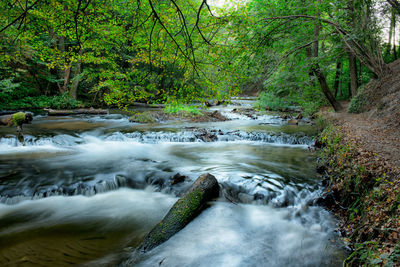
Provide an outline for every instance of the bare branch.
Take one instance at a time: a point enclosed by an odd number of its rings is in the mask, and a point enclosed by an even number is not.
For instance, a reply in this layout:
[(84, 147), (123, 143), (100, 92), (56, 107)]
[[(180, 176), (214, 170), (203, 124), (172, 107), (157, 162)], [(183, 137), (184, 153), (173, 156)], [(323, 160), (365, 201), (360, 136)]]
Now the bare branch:
[[(39, 3), (40, 0), (36, 0), (32, 5), (28, 7), (16, 18), (10, 23), (4, 27), (0, 30), (0, 33), (4, 31), (12, 25), (16, 23), (16, 22), (20, 20), (23, 21), (26, 17), (28, 13), (29, 10), (33, 9), (34, 6)], [(21, 23), (19, 27), (23, 24)]]
[(203, 0), (201, 5), (200, 6), (198, 11), (197, 14), (196, 24), (195, 24), (198, 31), (204, 41), (205, 42), (210, 45), (211, 45), (209, 41), (205, 38), (200, 28), (199, 29), (200, 14), (203, 7), (206, 3), (206, 0)]

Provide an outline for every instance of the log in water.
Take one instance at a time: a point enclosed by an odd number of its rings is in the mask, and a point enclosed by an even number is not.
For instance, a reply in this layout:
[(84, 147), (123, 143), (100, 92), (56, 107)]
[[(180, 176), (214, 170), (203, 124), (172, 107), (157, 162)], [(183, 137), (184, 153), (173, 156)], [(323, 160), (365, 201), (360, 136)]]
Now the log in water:
[(48, 114), (50, 116), (61, 116), (76, 115), (80, 114), (91, 115), (105, 115), (109, 113), (108, 110), (100, 109), (95, 109), (91, 108), (90, 109), (86, 109), (66, 110), (58, 110), (48, 109), (44, 109)]
[(210, 174), (204, 174), (199, 176), (193, 185), (188, 190), (173, 206), (161, 222), (156, 225), (146, 237), (140, 248), (141, 252), (146, 252), (156, 247), (166, 241), (176, 233), (185, 227), (189, 223), (205, 208), (208, 201), (218, 196), (219, 190), (218, 182), (214, 176)]

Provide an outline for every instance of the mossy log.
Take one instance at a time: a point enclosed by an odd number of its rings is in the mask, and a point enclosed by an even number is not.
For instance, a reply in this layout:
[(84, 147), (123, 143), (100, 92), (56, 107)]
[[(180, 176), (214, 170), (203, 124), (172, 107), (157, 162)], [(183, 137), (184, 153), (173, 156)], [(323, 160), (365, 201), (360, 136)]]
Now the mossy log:
[(163, 108), (167, 107), (163, 104), (151, 104), (136, 102), (130, 102), (126, 104), (129, 104), (127, 105), (134, 106), (142, 107), (157, 108)]
[(18, 112), (10, 115), (6, 115), (0, 116), (0, 125), (9, 126), (13, 126), (17, 127), (18, 126), (22, 126), (22, 124), (29, 124), (32, 122), (33, 118), (33, 117), (32, 113), (27, 112), (27, 113), (22, 112)]
[(109, 113), (109, 111), (108, 110), (100, 109), (95, 109), (91, 108), (89, 109), (85, 109), (65, 110), (60, 110), (48, 109), (44, 109), (48, 114), (50, 116), (60, 116), (77, 115), (81, 114), (88, 115), (104, 115)]
[(176, 233), (185, 227), (189, 223), (207, 207), (207, 202), (218, 196), (219, 192), (219, 186), (215, 177), (210, 174), (204, 174), (199, 177), (183, 196), (176, 202), (167, 214), (150, 232), (146, 237), (140, 247), (140, 251), (146, 252), (156, 247), (166, 241)]
[(32, 113), (27, 112), (27, 113), (22, 112), (18, 112), (13, 114), (9, 115), (0, 116), (0, 125), (11, 126), (15, 126), (17, 129), (17, 137), (20, 142), (24, 145), (25, 145), (22, 127), (23, 124), (29, 124), (33, 121), (33, 117)]

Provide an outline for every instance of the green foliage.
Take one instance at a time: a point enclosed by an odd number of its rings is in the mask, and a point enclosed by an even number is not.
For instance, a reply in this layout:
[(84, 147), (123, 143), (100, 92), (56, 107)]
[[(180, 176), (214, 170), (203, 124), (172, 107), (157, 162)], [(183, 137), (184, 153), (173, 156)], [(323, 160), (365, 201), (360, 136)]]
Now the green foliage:
[[(307, 5), (298, 0), (287, 2), (266, 0), (232, 1), (225, 8), (208, 10), (205, 4), (198, 0), (150, 1), (117, 0), (113, 1), (94, 0), (90, 1), (65, 0), (43, 1), (26, 0), (26, 6), (37, 4), (23, 17), (23, 21), (17, 20), (23, 10), (9, 0), (0, 2), (0, 28), (16, 18), (16, 22), (1, 34), (0, 43), (2, 50), (0, 57), (0, 106), (10, 103), (26, 106), (24, 98), (68, 94), (72, 97), (122, 108), (133, 102), (160, 103), (174, 102), (187, 103), (201, 103), (206, 99), (226, 100), (238, 94), (240, 90), (249, 93), (265, 91), (279, 97), (281, 101), (263, 96), (259, 106), (264, 102), (272, 109), (278, 109), (277, 105), (292, 102), (302, 107), (307, 115), (313, 113), (322, 105), (326, 104), (316, 79), (310, 73), (311, 67), (318, 63), (330, 86), (335, 83), (335, 67), (337, 62), (343, 62), (338, 89), (338, 98), (345, 99), (349, 97), (348, 84), (348, 63), (343, 43), (330, 24), (321, 23), (319, 53), (315, 58), (307, 56), (305, 50), (309, 41), (313, 39), (315, 21), (302, 19), (284, 20), (265, 20), (269, 17), (299, 15), (320, 16), (332, 20), (345, 29), (352, 40), (364, 40), (368, 49), (377, 43), (380, 31), (375, 10), (370, 1), (365, 2), (355, 1), (355, 11), (350, 13), (345, 0), (330, 2), (312, 1)], [(370, 73), (362, 66), (360, 79), (363, 84), (369, 80)], [(85, 10), (77, 11), (84, 1)], [(361, 23), (351, 24), (353, 18)]]
[(377, 242), (369, 241), (362, 243), (356, 245), (356, 248), (352, 254), (344, 261), (343, 266), (367, 265), (368, 266), (394, 266), (398, 262), (398, 258), (400, 255), (400, 245), (397, 245), (392, 254), (390, 255), (386, 253), (381, 254), (378, 249), (379, 245)]
[(258, 100), (255, 102), (254, 107), (259, 110), (268, 109), (268, 110), (277, 111), (283, 111), (288, 109), (292, 107), (292, 102), (291, 102), (272, 93), (264, 92), (262, 92), (259, 96)]
[(29, 109), (49, 108), (58, 109), (71, 109), (80, 107), (84, 106), (82, 102), (74, 99), (65, 94), (54, 96), (54, 97), (45, 96), (27, 97), (20, 99), (15, 100), (9, 103), (5, 103), (0, 105), (0, 109), (20, 109), (18, 108)]
[(321, 132), (326, 128), (329, 126), (329, 122), (321, 116), (317, 116), (315, 120), (316, 126), (317, 127), (319, 132)]
[[(0, 55), (0, 101), (28, 106), (21, 100), (26, 97), (49, 96), (67, 93), (74, 98), (77, 90), (77, 97), (122, 108), (132, 102), (165, 103), (171, 98), (187, 103), (200, 102), (209, 98), (222, 100), (236, 94), (238, 86), (231, 71), (234, 66), (223, 66), (229, 49), (217, 49), (217, 43), (227, 39), (228, 33), (221, 36), (217, 35), (228, 21), (211, 16), (205, 6), (199, 11), (200, 2), (195, 0), (185, 1), (139, 1), (125, 0), (109, 1), (93, 0), (83, 4), (85, 11), (76, 12), (80, 2), (73, 0), (42, 2), (27, 0), (26, 5), (36, 4), (35, 8), (29, 11), (23, 21), (18, 21), (1, 34), (0, 43), (5, 52)], [(0, 3), (0, 27), (5, 26), (21, 14), (21, 8), (7, 0)], [(214, 41), (214, 48), (208, 43), (204, 40)]]
[(320, 140), (325, 146), (321, 152), (321, 158), (329, 174), (332, 185), (329, 189), (334, 195), (338, 203), (338, 213), (343, 217), (344, 227), (349, 239), (355, 246), (355, 250), (344, 262), (343, 266), (395, 266), (399, 259), (400, 247), (397, 243), (397, 235), (390, 234), (397, 231), (399, 200), (398, 196), (400, 191), (396, 182), (397, 177), (388, 177), (385, 172), (377, 171), (376, 155), (370, 155), (360, 154), (356, 146), (347, 138), (343, 138), (339, 130), (329, 124), (320, 135)]
[(151, 112), (139, 112), (134, 114), (130, 117), (129, 121), (133, 122), (142, 123), (155, 123), (156, 121), (156, 120), (153, 116)]
[(197, 107), (183, 104), (176, 103), (174, 104), (167, 104), (164, 110), (167, 114), (178, 114), (183, 112), (184, 113), (196, 115), (200, 115), (201, 113)]
[(361, 113), (365, 111), (367, 107), (368, 101), (366, 97), (363, 93), (361, 89), (356, 96), (352, 98), (348, 109), (348, 112), (353, 113)]

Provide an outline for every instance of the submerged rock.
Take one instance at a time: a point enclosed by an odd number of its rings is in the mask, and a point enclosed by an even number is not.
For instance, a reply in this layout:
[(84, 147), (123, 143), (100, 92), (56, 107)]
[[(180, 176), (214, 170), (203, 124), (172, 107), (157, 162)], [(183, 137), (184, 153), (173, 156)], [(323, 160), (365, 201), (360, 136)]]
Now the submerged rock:
[(156, 225), (146, 237), (139, 249), (143, 252), (147, 252), (166, 241), (171, 237), (182, 229), (196, 217), (201, 211), (207, 207), (207, 202), (218, 196), (219, 192), (219, 186), (215, 177), (210, 174), (205, 174), (200, 176), (188, 190), (173, 206), (161, 222)]
[(131, 116), (129, 120), (130, 122), (145, 123), (154, 123), (158, 120), (156, 120), (151, 112), (144, 112), (140, 113), (136, 113)]
[(210, 132), (205, 129), (203, 129), (200, 134), (195, 134), (196, 138), (197, 138), (204, 142), (213, 142), (218, 140), (218, 138), (214, 133)]
[(188, 178), (188, 177), (184, 175), (182, 175), (179, 173), (175, 174), (171, 179), (171, 185), (177, 184), (186, 181), (184, 180)]

